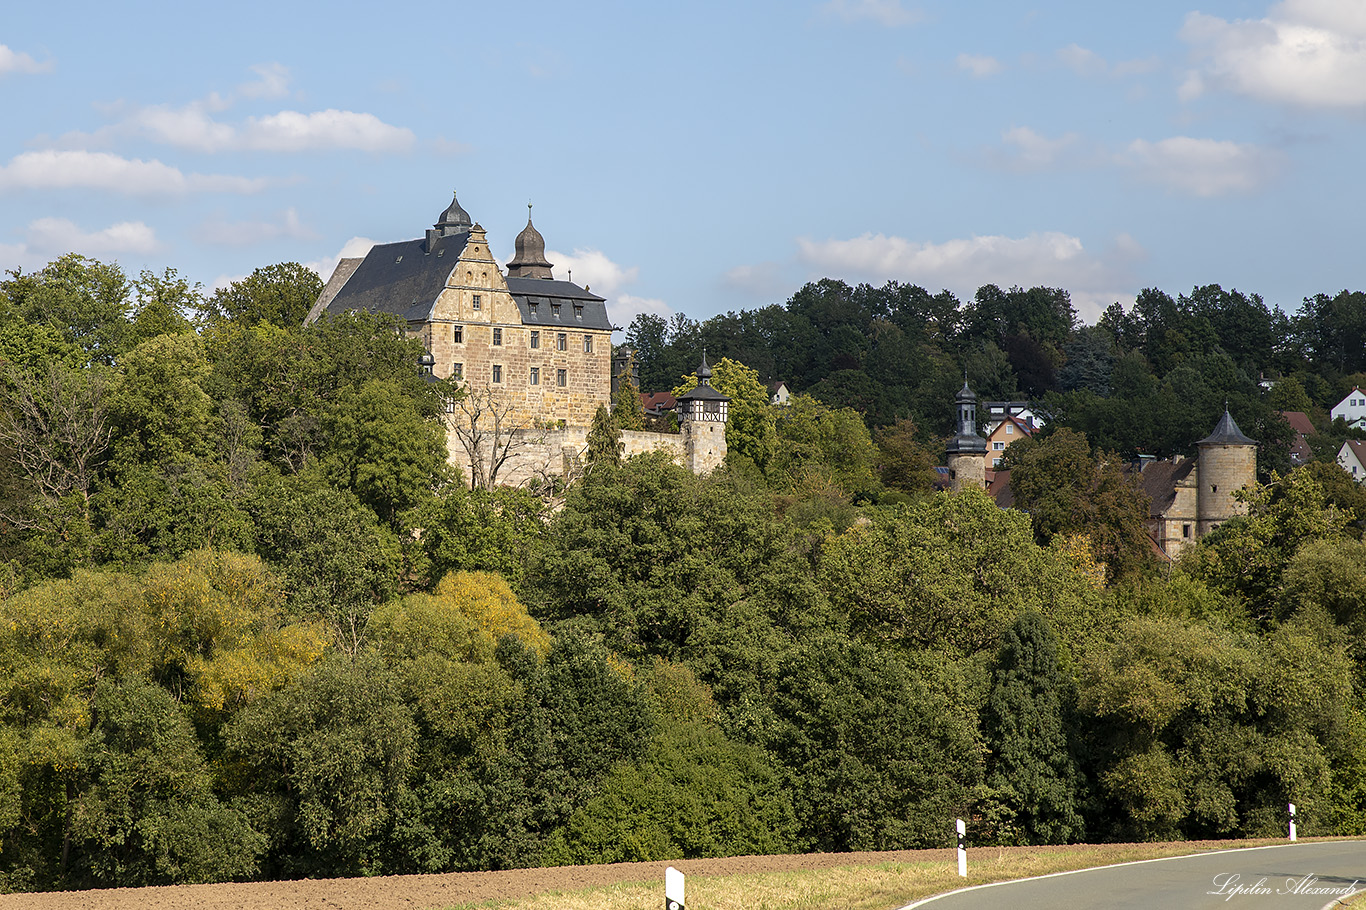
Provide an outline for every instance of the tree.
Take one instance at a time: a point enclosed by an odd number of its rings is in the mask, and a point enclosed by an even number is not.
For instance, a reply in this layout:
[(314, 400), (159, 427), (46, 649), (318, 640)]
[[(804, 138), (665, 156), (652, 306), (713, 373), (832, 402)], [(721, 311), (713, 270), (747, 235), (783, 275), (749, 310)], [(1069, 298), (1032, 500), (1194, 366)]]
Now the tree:
[(470, 468), (470, 485), (473, 489), (494, 490), (509, 463), (522, 456), (531, 457), (543, 441), (546, 431), (525, 415), (513, 400), (499, 389), (472, 387), (453, 397), (454, 409), (448, 416), (448, 427), (460, 444)]
[(262, 865), (267, 874), (277, 876), (381, 874), (388, 866), (392, 834), (408, 795), (409, 777), (415, 759), (416, 733), (411, 709), (403, 702), (395, 675), (373, 656), (356, 659), (335, 658), (319, 663), (301, 682), (245, 707), (224, 729), (223, 736), (235, 778), (244, 792), (279, 815)]
[(1126, 475), (1116, 454), (1105, 452), (1093, 457), (1084, 435), (1064, 427), (1049, 435), (1023, 438), (1009, 446), (1002, 464), (1011, 471), (1010, 480), (1016, 507), (1028, 514), (1040, 543), (1047, 545), (1058, 534), (1084, 534), (1090, 538), (1099, 560), (1107, 565), (1111, 578), (1120, 578), (1138, 570), (1148, 561), (1150, 548), (1146, 527), (1149, 503), (1135, 475)]
[(1021, 614), (1003, 634), (982, 723), (983, 733), (990, 751), (985, 782), (1008, 815), (1002, 834), (1015, 831), (1026, 844), (1065, 843), (1080, 840), (1084, 830), (1078, 804), (1082, 780), (1073, 760), (1064, 719), (1067, 705), (1066, 684), (1058, 665), (1056, 641), (1049, 623), (1033, 612)]
[(931, 492), (937, 479), (934, 462), (927, 448), (919, 442), (917, 425), (910, 418), (900, 418), (892, 425), (881, 430), (875, 435), (878, 454), (878, 471), (880, 479), (885, 486), (907, 493), (920, 494)]
[(353, 392), (344, 394), (323, 420), (330, 439), (329, 451), (322, 460), (322, 468), (338, 487), (353, 490), (364, 503), (397, 529), (400, 515), (426, 502), (448, 482), (449, 468), (441, 424), (427, 419), (397, 382), (372, 379)]
[(620, 433), (620, 429), (605, 406), (599, 405), (595, 413), (587, 439), (587, 447), (585, 458), (589, 466), (603, 469), (620, 464), (624, 448)]
[(766, 473), (781, 486), (796, 491), (816, 492), (832, 488), (851, 500), (877, 490), (878, 483), (875, 473), (877, 453), (865, 423), (857, 413), (849, 409), (832, 409), (810, 396), (793, 396), (786, 407), (779, 409), (776, 419), (778, 445)]
[(617, 377), (618, 385), (612, 396), (611, 414), (614, 421), (620, 429), (634, 431), (643, 430), (645, 425), (645, 415), (636, 378), (637, 371), (636, 354), (632, 350), (625, 367)]
[(206, 310), (211, 319), (229, 321), (248, 328), (265, 321), (282, 328), (300, 327), (323, 290), (323, 282), (316, 272), (296, 262), (287, 262), (256, 269), (247, 277), (217, 290), (206, 302)]

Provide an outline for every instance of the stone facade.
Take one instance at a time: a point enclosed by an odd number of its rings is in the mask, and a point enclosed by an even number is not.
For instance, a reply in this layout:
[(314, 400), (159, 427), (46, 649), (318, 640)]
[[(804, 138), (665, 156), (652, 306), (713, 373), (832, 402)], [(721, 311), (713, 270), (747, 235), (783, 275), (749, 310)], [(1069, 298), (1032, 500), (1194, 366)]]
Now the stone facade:
[[(602, 298), (570, 282), (555, 280), (544, 254), (544, 241), (530, 222), (516, 240), (517, 254), (505, 275), (492, 255), (485, 231), (454, 200), (422, 239), (374, 246), (364, 259), (342, 261), (308, 318), (311, 322), (322, 314), (357, 310), (392, 313), (404, 321), (410, 334), (421, 339), (432, 358), (432, 375), (461, 383), (471, 395), (484, 401), (485, 421), (496, 410), (500, 445), (510, 440), (516, 452), (496, 482), (522, 483), (564, 464), (566, 450), (575, 446), (581, 454), (596, 408), (610, 405), (612, 327)], [(459, 422), (470, 419), (467, 409), (453, 410), (448, 445), (453, 460), (470, 479), (478, 475), (459, 437)]]
[(1229, 519), (1247, 514), (1247, 504), (1235, 500), (1234, 493), (1256, 483), (1256, 442), (1243, 435), (1227, 410), (1212, 434), (1197, 443), (1198, 455), (1147, 464), (1142, 468), (1141, 484), (1151, 501), (1148, 525), (1149, 535), (1166, 556), (1174, 558), (1187, 547)]

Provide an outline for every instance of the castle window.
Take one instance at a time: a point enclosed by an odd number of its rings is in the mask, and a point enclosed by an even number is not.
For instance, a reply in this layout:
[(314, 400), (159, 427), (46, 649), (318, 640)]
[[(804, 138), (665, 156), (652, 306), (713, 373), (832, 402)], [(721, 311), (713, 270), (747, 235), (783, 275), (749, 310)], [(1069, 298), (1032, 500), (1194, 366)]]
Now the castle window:
[(534, 316), (538, 314), (538, 310), (539, 304), (535, 302), (528, 302), (529, 310), (530, 314)]
[(539, 349), (540, 345), (540, 332), (534, 329), (530, 334), (530, 349)]
[(539, 385), (539, 367), (530, 367), (529, 384), (533, 386)]
[(557, 333), (557, 351), (567, 351), (567, 333)]
[(452, 364), (451, 374), (450, 379), (457, 381), (463, 380), (463, 363), (456, 362)]
[(463, 343), (463, 327), (459, 325), (452, 326), (452, 339), (454, 343)]
[(501, 346), (503, 342), (502, 331), (502, 327), (494, 327), (492, 330), (492, 344), (495, 346)]
[(583, 316), (584, 306), (576, 304), (574, 307), (574, 314), (576, 319), (581, 320)]
[(591, 335), (583, 335), (583, 349), (585, 353), (592, 353), (593, 349), (593, 340)]
[(556, 376), (556, 383), (558, 387), (567, 387), (567, 369), (558, 369)]
[(481, 295), (476, 294), (472, 296), (472, 308), (475, 310), (481, 310)]
[(1183, 538), (1190, 538), (1192, 534), (1192, 526), (1187, 523), (1182, 525), (1182, 534)]
[(1217, 485), (1216, 485), (1211, 484), (1211, 492), (1213, 493), (1217, 493), (1218, 489)]
[(502, 365), (498, 364), (494, 364), (492, 367), (492, 383), (502, 383)]
[(551, 307), (552, 309), (552, 315), (557, 316), (559, 315), (561, 305), (557, 303), (553, 303)]

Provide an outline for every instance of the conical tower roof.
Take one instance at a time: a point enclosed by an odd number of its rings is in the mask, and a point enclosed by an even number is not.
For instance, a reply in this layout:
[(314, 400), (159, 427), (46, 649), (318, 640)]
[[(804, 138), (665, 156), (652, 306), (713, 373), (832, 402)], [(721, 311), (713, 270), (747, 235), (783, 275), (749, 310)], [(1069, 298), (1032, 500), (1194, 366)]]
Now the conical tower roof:
[(545, 259), (545, 240), (534, 226), (531, 219), (531, 205), (528, 203), (528, 221), (526, 226), (515, 238), (515, 256), (508, 264), (508, 277), (518, 277), (552, 279), (552, 264)]
[(1197, 445), (1239, 445), (1256, 446), (1256, 442), (1243, 434), (1232, 417), (1227, 407), (1211, 435), (1199, 441)]

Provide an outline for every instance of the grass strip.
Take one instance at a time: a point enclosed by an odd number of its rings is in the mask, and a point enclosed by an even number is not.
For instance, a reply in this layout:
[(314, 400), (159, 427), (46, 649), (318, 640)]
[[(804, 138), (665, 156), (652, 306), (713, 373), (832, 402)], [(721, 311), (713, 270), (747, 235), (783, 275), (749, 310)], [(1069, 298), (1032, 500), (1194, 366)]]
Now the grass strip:
[[(968, 878), (957, 876), (956, 860), (865, 864), (818, 869), (725, 876), (688, 875), (687, 882), (687, 910), (891, 910), (932, 895), (968, 886), (1147, 859), (1283, 843), (1283, 838), (1239, 841), (1211, 841), (1150, 844), (1082, 845), (1023, 849), (982, 847), (969, 849)], [(548, 892), (528, 898), (453, 905), (446, 910), (653, 910), (663, 905), (663, 881), (645, 881), (618, 884), (578, 891)]]

